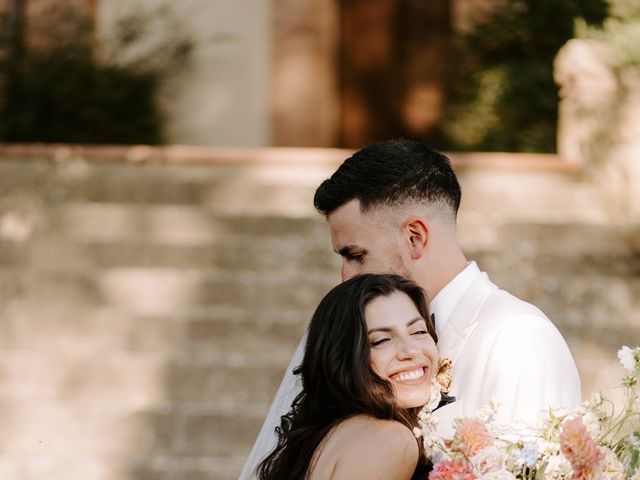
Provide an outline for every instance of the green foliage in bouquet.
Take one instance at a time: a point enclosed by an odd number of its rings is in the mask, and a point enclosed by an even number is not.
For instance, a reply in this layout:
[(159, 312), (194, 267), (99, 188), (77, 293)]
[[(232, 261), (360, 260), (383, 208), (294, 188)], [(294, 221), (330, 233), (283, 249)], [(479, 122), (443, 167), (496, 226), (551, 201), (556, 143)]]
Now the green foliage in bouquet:
[(553, 78), (553, 59), (562, 45), (572, 38), (575, 18), (583, 18), (586, 25), (599, 25), (606, 15), (606, 5), (603, 0), (506, 0), (489, 19), (479, 24), (468, 34), (458, 39), (455, 69), (450, 72), (451, 84), (450, 99), (443, 123), (443, 129), (450, 143), (446, 148), (461, 150), (551, 152), (555, 151), (557, 118), (558, 90)]

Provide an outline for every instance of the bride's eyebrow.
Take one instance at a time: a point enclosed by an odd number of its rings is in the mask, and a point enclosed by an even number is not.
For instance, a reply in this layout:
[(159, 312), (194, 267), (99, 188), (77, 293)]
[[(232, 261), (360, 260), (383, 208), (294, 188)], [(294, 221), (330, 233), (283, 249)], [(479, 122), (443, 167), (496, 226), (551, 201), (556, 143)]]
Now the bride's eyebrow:
[(379, 328), (375, 328), (368, 330), (368, 334), (370, 334), (376, 332), (388, 332), (392, 331), (392, 329), (388, 327), (377, 327)]
[[(388, 327), (377, 327), (379, 328), (375, 328), (368, 330), (368, 334), (370, 334), (376, 332), (388, 332), (392, 331), (392, 328)], [(419, 321), (425, 321), (423, 320), (425, 319), (420, 316), (415, 318), (411, 320), (407, 323), (407, 327), (408, 327)]]
[(423, 317), (419, 316), (420, 317), (417, 317), (407, 323), (407, 327), (411, 326), (412, 325), (417, 322), (421, 321), (425, 321)]

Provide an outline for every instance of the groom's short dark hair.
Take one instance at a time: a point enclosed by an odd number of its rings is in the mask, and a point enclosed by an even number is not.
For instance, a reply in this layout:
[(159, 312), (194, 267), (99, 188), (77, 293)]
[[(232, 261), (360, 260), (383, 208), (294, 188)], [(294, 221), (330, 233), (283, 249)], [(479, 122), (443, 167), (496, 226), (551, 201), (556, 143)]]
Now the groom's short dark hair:
[(328, 215), (351, 200), (359, 199), (363, 212), (375, 206), (394, 206), (409, 201), (421, 202), (426, 204), (443, 203), (450, 208), (455, 216), (460, 205), (461, 193), (460, 187), (450, 161), (445, 155), (419, 142), (403, 140), (394, 140), (369, 145), (363, 148), (344, 161), (332, 176), (321, 184), (316, 191), (313, 204), (322, 215)]

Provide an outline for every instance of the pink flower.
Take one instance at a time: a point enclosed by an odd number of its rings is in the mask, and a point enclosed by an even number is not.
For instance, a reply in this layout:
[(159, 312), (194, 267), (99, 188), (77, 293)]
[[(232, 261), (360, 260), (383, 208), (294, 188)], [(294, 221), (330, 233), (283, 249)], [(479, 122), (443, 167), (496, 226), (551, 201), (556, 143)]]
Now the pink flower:
[(474, 476), (470, 466), (466, 462), (450, 460), (443, 460), (436, 464), (433, 470), (429, 474), (429, 480), (476, 480), (476, 477)]
[(598, 448), (595, 442), (588, 432), (580, 417), (575, 418), (567, 421), (563, 424), (560, 436), (560, 441), (561, 451), (569, 461), (573, 470), (573, 480), (592, 480), (596, 478), (598, 468), (603, 459), (603, 454)]
[(474, 418), (465, 418), (460, 423), (454, 436), (453, 441), (454, 447), (465, 454), (469, 458), (473, 456), (491, 444), (492, 439), (487, 428), (483, 422)]

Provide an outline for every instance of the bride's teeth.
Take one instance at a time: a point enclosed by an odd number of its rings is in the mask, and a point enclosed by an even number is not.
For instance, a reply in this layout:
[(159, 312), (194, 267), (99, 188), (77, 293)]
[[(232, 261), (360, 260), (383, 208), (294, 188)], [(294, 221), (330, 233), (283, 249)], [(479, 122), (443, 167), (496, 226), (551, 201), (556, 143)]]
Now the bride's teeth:
[(424, 375), (424, 371), (422, 368), (411, 372), (408, 372), (402, 373), (398, 375), (398, 379), (401, 381), (405, 381), (412, 380), (422, 377)]

